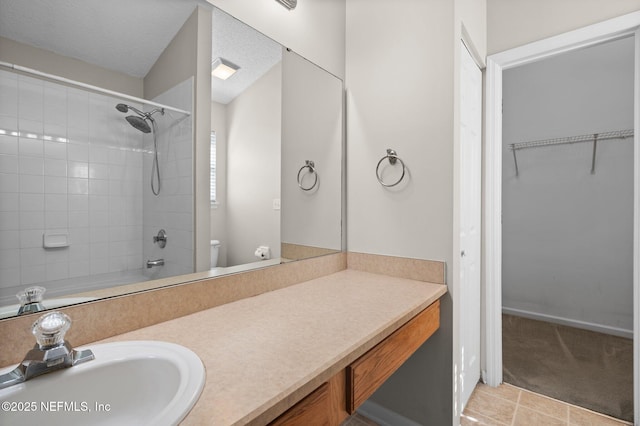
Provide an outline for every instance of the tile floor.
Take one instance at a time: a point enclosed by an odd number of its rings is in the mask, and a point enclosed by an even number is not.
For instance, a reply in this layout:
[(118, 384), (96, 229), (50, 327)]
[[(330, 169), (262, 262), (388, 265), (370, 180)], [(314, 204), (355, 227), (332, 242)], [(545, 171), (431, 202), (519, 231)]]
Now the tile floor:
[(611, 426), (632, 425), (630, 423), (609, 417), (544, 396), (505, 383), (496, 388), (482, 384), (478, 384), (475, 389), (464, 411), (461, 421), (461, 426), (570, 426)]

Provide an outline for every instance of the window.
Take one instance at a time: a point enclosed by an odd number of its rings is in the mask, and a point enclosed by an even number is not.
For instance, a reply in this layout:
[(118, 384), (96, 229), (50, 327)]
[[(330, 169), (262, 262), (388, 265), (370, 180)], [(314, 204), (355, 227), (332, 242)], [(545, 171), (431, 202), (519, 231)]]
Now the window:
[(210, 163), (210, 196), (211, 206), (216, 206), (216, 135), (215, 131), (211, 131), (211, 140)]

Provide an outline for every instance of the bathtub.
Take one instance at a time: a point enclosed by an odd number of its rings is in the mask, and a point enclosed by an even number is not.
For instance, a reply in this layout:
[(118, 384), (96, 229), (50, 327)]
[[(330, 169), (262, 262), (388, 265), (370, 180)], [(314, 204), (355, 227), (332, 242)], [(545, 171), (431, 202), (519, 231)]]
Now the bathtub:
[[(145, 276), (142, 269), (136, 270), (109, 273), (87, 276), (77, 277), (5, 288), (0, 289), (0, 316), (4, 310), (11, 310), (16, 303), (16, 294), (26, 288), (33, 286), (41, 286), (47, 289), (44, 295), (43, 305), (48, 308), (47, 302), (52, 304), (51, 308), (63, 306), (60, 302), (61, 297), (68, 300), (75, 299), (87, 299), (83, 297), (66, 296), (78, 293), (83, 293), (94, 290), (99, 290), (127, 284), (148, 281), (149, 277)], [(80, 303), (88, 300), (82, 300), (70, 303)], [(53, 302), (54, 298), (58, 301)]]

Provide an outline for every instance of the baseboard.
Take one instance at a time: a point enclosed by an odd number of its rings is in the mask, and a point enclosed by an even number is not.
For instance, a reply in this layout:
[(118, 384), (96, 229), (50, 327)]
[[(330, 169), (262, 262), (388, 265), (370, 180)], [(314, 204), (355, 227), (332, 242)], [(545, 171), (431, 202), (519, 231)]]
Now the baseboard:
[(423, 426), (418, 423), (380, 405), (367, 400), (357, 409), (357, 412), (382, 426)]
[(633, 330), (630, 330), (577, 320), (529, 311), (505, 307), (502, 307), (502, 313), (510, 315), (522, 317), (530, 319), (544, 321), (577, 328), (626, 338), (633, 339)]

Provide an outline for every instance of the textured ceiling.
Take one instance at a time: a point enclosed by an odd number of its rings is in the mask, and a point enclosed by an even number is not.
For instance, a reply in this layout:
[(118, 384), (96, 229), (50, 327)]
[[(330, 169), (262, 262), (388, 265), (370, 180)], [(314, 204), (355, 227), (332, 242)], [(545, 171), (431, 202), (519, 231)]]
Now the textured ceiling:
[[(197, 4), (210, 5), (202, 0), (0, 0), (0, 36), (140, 78), (145, 76), (169, 43), (192, 13)], [(241, 67), (235, 75), (225, 81), (213, 78), (212, 87), (212, 100), (227, 104), (281, 60), (282, 52), (280, 45), (248, 26), (216, 8), (212, 8), (212, 58), (221, 57)]]
[(247, 25), (214, 7), (212, 21), (212, 59), (219, 57), (227, 60), (240, 67), (238, 71), (228, 79), (224, 81), (216, 78), (212, 78), (212, 100), (224, 104), (228, 103), (241, 93), (263, 75), (282, 59), (282, 46)]
[(114, 70), (138, 77), (144, 77), (196, 7), (197, 0), (0, 0), (0, 36)]

